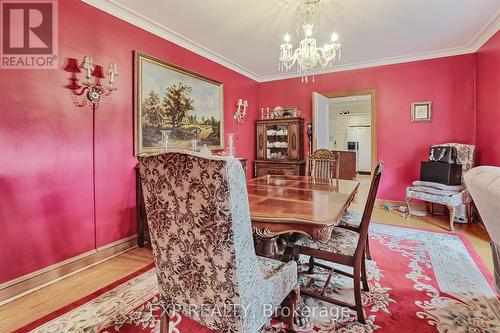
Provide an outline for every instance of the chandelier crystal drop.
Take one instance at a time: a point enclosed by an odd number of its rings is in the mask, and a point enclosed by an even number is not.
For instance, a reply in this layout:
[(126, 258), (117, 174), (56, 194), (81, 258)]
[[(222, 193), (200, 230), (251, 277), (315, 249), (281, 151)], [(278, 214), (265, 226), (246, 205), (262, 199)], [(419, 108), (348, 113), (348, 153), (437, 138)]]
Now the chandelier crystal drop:
[(297, 65), (297, 72), (302, 76), (302, 82), (308, 82), (308, 77), (311, 71), (318, 67), (322, 68), (331, 67), (336, 60), (340, 60), (341, 54), (341, 44), (336, 33), (331, 34), (331, 41), (327, 43), (322, 47), (318, 47), (316, 39), (312, 36), (317, 32), (318, 23), (319, 0), (303, 0), (296, 8), (298, 29), (301, 28), (304, 38), (300, 41), (297, 49), (293, 50), (293, 46), (291, 43), (291, 38), (288, 33), (285, 35), (284, 40), (280, 47), (279, 66), (279, 71), (291, 71), (294, 66)]

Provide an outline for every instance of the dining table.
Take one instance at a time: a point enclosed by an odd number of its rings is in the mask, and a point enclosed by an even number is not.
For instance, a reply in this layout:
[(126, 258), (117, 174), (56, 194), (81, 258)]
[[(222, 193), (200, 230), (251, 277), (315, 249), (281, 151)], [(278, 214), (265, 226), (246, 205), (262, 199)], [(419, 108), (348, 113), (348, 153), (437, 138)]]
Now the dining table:
[(277, 257), (281, 250), (278, 241), (279, 235), (289, 235), (295, 233), (302, 234), (321, 242), (326, 242), (330, 237), (333, 228), (337, 225), (342, 214), (346, 211), (353, 200), (359, 188), (359, 182), (353, 180), (331, 179), (325, 179), (303, 176), (268, 175), (247, 180), (247, 187), (252, 227), (256, 240), (256, 251), (258, 255), (269, 257)]

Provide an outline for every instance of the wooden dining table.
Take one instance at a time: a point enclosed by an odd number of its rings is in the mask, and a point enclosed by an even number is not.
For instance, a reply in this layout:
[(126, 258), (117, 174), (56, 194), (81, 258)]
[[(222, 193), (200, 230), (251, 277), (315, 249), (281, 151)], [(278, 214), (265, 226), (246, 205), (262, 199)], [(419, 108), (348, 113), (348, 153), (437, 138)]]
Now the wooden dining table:
[(318, 241), (326, 242), (330, 237), (333, 228), (338, 224), (340, 217), (347, 209), (353, 200), (360, 184), (356, 181), (336, 179), (331, 180), (300, 176), (267, 175), (262, 177), (254, 178), (247, 181), (247, 187), (253, 231), (257, 238), (257, 254), (269, 257), (275, 257), (279, 250), (278, 237), (285, 234), (296, 233), (304, 234)]

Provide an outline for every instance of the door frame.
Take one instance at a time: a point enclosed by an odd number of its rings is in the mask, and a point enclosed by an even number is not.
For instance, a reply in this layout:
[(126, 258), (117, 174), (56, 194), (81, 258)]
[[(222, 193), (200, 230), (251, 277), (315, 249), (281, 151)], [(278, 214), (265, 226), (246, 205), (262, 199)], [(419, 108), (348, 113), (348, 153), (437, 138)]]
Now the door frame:
[[(376, 96), (375, 89), (362, 89), (360, 90), (343, 91), (325, 92), (315, 92), (321, 95), (328, 98), (333, 98), (354, 96), (361, 95), (370, 95), (371, 99), (371, 165), (372, 173), (378, 163), (377, 144), (377, 101)], [(312, 138), (312, 151), (308, 153), (311, 154), (316, 148), (317, 143), (316, 140), (315, 129), (313, 129)], [(315, 124), (314, 97), (312, 103), (312, 124)]]

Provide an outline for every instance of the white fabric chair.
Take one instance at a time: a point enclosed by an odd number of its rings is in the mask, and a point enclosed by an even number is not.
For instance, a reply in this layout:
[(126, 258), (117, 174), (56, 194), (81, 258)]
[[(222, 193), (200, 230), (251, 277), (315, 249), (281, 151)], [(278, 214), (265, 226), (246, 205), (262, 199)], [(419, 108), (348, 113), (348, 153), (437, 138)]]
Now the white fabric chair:
[(495, 286), (497, 291), (500, 295), (500, 167), (486, 166), (481, 166), (471, 169), (465, 176), (465, 182), (484, 223), (487, 230), (492, 240), (491, 245), (495, 270)]

